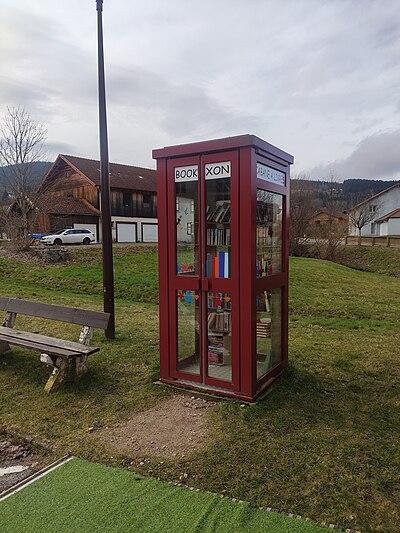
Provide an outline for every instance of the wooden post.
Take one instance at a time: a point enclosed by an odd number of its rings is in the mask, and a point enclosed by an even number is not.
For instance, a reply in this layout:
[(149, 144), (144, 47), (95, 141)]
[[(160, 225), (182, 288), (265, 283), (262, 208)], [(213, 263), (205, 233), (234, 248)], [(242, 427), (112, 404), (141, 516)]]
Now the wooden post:
[(108, 339), (115, 339), (115, 313), (114, 290), (113, 258), (112, 243), (111, 216), (109, 172), (108, 141), (106, 107), (104, 62), (103, 39), (102, 13), (103, 7), (103, 0), (96, 0), (98, 39), (98, 80), (99, 102), (99, 122), (100, 144), (100, 171), (101, 193), (101, 213), (102, 235), (103, 277), (103, 289), (104, 311), (110, 314), (110, 319), (105, 334)]

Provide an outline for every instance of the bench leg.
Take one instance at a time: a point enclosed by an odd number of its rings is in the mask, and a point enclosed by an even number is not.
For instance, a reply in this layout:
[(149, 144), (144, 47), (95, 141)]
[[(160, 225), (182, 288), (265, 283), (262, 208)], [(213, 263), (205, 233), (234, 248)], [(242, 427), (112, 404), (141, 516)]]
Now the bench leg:
[(88, 369), (87, 364), (87, 355), (82, 355), (84, 356), (76, 357), (75, 366), (76, 377), (79, 379), (81, 377), (86, 373)]
[(57, 389), (60, 385), (66, 381), (69, 375), (69, 363), (68, 359), (58, 357), (56, 361), (55, 366), (44, 388), (45, 392), (49, 393)]
[(3, 341), (0, 341), (0, 354), (3, 354), (8, 352), (11, 351), (11, 347), (10, 346), (7, 342)]

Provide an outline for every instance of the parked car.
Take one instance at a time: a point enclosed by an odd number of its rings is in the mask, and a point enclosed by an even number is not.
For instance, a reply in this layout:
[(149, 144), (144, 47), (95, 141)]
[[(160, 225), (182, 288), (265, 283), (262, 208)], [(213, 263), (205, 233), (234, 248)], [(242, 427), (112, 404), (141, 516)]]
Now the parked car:
[(66, 230), (61, 230), (53, 234), (47, 235), (41, 238), (40, 242), (47, 245), (79, 244), (89, 245), (91, 243), (95, 241), (95, 237), (93, 233), (89, 230), (85, 229), (64, 229)]
[(30, 233), (30, 238), (34, 240), (39, 240), (39, 241), (44, 237), (48, 235), (47, 233), (32, 233), (31, 235)]

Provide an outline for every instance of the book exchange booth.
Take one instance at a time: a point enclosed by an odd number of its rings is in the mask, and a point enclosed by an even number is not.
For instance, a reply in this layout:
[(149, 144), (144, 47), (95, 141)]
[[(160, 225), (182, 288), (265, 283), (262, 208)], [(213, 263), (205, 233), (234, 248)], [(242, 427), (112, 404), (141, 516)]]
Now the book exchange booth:
[(164, 383), (252, 401), (265, 391), (282, 372), (287, 363), (288, 337), (288, 253), (289, 169), (294, 157), (255, 136), (245, 135), (234, 137), (168, 147), (152, 151), (157, 164), (159, 237), (160, 379)]

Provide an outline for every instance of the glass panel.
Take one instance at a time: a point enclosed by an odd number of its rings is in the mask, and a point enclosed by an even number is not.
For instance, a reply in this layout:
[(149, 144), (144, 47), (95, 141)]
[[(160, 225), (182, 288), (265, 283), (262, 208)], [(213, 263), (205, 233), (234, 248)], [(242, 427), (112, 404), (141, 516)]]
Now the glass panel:
[(281, 359), (281, 289), (279, 288), (256, 295), (256, 338), (257, 360), (257, 377), (258, 379), (265, 375), (269, 369), (276, 365)]
[(176, 228), (177, 258), (177, 275), (198, 275), (198, 190), (197, 165), (192, 166), (175, 168), (175, 186), (176, 208)]
[(187, 290), (177, 290), (177, 297), (177, 369), (192, 374), (200, 374), (200, 350), (199, 345), (200, 333), (200, 308), (199, 303), (200, 301), (198, 292)]
[(232, 381), (231, 348), (232, 329), (231, 312), (231, 297), (229, 293), (213, 292), (209, 292), (207, 305), (208, 309), (207, 318), (208, 330), (207, 350), (208, 372), (208, 376), (227, 381)]
[(205, 166), (206, 190), (206, 241), (207, 245), (206, 256), (206, 276), (210, 278), (229, 278), (231, 274), (231, 203), (230, 162), (211, 164)]
[(256, 224), (257, 222), (256, 237), (257, 252), (256, 259), (256, 269), (257, 277), (262, 277), (281, 272), (282, 268), (282, 229), (283, 199), (282, 195), (269, 192), (261, 189), (257, 189), (257, 215)]

